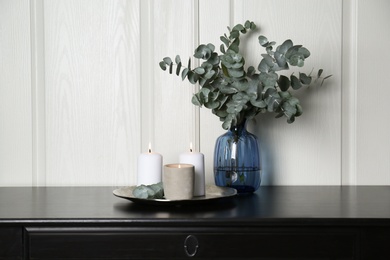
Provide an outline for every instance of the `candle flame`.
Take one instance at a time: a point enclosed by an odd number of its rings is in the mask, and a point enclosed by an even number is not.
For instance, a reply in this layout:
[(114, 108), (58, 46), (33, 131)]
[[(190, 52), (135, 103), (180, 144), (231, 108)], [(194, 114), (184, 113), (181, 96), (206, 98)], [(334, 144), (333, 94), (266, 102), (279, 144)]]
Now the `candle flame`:
[(148, 149), (148, 153), (151, 153), (152, 149), (151, 151), (151, 143), (149, 141)]
[(190, 142), (190, 152), (193, 152), (192, 142)]

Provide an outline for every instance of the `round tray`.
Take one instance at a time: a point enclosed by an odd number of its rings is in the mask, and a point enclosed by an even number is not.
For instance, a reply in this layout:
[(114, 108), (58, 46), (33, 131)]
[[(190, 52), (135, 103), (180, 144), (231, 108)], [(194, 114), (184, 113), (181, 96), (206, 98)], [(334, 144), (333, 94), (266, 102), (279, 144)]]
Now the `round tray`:
[(203, 203), (229, 198), (236, 195), (237, 193), (236, 189), (227, 187), (221, 187), (213, 185), (206, 185), (205, 192), (205, 196), (201, 196), (193, 197), (192, 199), (180, 200), (155, 199), (143, 199), (134, 197), (133, 191), (137, 186), (132, 186), (120, 188), (113, 191), (113, 194), (118, 197), (126, 199), (136, 203), (150, 204), (157, 205), (179, 205), (192, 204)]

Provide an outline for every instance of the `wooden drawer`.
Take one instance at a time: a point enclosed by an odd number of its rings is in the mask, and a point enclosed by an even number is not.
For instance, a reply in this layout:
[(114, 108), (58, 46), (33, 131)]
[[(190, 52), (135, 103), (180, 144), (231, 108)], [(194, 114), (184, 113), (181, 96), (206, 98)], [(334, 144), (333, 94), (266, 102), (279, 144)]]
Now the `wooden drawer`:
[(214, 229), (206, 228), (202, 229), (170, 228), (27, 228), (27, 255), (32, 259), (183, 259), (191, 257), (197, 257), (217, 259), (267, 259), (271, 258), (284, 259), (298, 258), (303, 259), (356, 259), (357, 237), (355, 232), (349, 232), (325, 229), (308, 230), (304, 229), (263, 229), (259, 230), (227, 228)]
[(0, 259), (3, 260), (8, 259), (13, 260), (18, 259), (22, 259), (22, 251), (23, 253), (22, 244), (22, 228), (12, 227), (0, 227)]
[(390, 258), (390, 252), (389, 248), (390, 240), (390, 227), (371, 227), (362, 229), (361, 236), (361, 245), (360, 250), (362, 259), (389, 260)]

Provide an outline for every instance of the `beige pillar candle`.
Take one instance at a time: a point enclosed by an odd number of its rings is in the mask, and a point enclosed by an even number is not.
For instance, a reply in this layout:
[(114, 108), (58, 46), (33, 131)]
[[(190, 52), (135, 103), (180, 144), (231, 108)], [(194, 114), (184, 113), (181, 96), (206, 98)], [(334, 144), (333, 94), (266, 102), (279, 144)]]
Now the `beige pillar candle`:
[(181, 200), (192, 199), (194, 194), (194, 166), (190, 164), (181, 164), (170, 164), (164, 165), (163, 179), (164, 195), (166, 199), (171, 200)]

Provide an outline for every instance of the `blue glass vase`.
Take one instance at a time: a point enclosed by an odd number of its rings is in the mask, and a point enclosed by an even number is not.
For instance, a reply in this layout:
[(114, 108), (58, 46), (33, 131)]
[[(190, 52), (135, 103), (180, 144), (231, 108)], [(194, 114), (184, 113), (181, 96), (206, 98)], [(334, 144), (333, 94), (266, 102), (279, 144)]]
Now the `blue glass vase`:
[(257, 138), (246, 130), (246, 120), (237, 125), (232, 127), (224, 134), (219, 137), (216, 141), (214, 153), (214, 173), (215, 183), (217, 186), (230, 187), (235, 188), (239, 194), (247, 193), (251, 193), (255, 191), (259, 188), (261, 181), (261, 171), (260, 156)]

